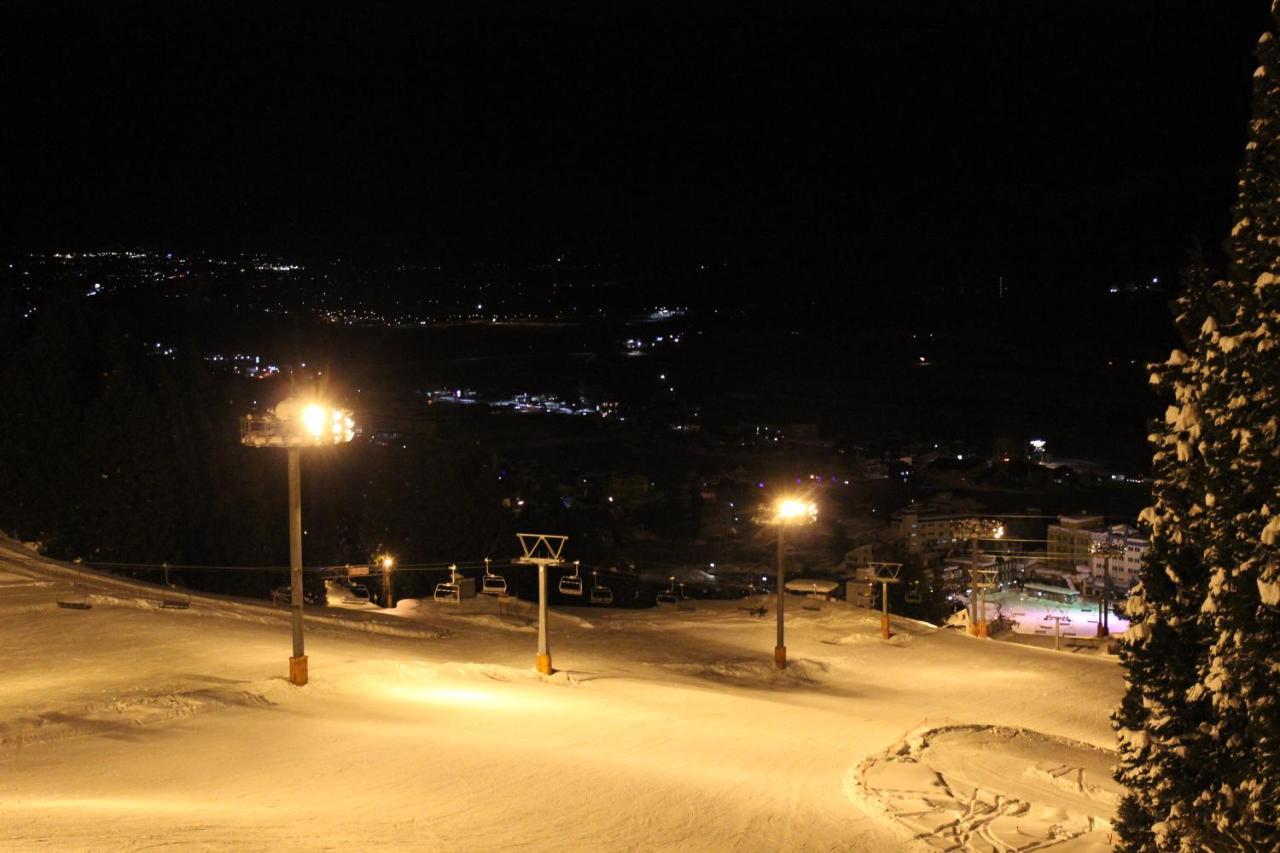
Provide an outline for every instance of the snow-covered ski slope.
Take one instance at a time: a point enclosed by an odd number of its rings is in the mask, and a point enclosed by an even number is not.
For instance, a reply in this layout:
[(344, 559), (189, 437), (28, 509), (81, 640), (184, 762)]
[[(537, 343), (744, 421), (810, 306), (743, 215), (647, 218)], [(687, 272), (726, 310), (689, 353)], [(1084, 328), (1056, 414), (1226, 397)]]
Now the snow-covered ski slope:
[[(1122, 691), (1115, 661), (972, 639), (954, 632), (895, 619), (893, 640), (878, 639), (878, 615), (832, 603), (819, 610), (788, 607), (789, 669), (773, 670), (774, 618), (755, 618), (734, 602), (699, 603), (695, 609), (639, 611), (579, 608), (552, 611), (554, 677), (534, 673), (534, 607), (500, 615), (493, 599), (469, 600), (459, 607), (406, 600), (393, 612), (317, 609), (307, 614), (311, 685), (296, 689), (285, 681), (291, 639), (283, 609), (200, 595), (186, 611), (157, 608), (157, 588), (81, 573), (0, 539), (0, 850), (713, 850), (1106, 849), (1117, 790), (1105, 777), (1112, 738), (1106, 718)], [(60, 609), (56, 602), (76, 595), (93, 603), (89, 610)]]

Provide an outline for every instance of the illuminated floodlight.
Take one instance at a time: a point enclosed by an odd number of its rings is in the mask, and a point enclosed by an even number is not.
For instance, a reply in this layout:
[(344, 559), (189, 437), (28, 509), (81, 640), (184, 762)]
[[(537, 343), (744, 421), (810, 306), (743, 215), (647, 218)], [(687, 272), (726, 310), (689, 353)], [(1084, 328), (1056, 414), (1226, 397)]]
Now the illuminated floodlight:
[[(289, 497), (290, 586), (291, 624), (293, 652), (289, 662), (289, 681), (298, 687), (308, 683), (308, 665), (303, 634), (302, 530), (301, 511), (301, 449), (311, 447), (334, 446), (350, 442), (355, 436), (354, 418), (349, 410), (332, 406), (317, 399), (290, 397), (278, 403), (274, 409), (261, 414), (246, 414), (241, 419), (241, 444), (256, 448), (279, 448), (287, 450)], [(390, 600), (390, 586), (388, 582), (388, 596)]]
[(815, 503), (792, 498), (784, 498), (778, 500), (775, 506), (774, 523), (789, 524), (811, 523), (817, 520), (817, 507)]
[(331, 406), (321, 401), (309, 401), (297, 398), (288, 398), (266, 413), (245, 415), (241, 420), (241, 443), (246, 446), (295, 448), (338, 445), (350, 442), (355, 437), (355, 423), (350, 410)]

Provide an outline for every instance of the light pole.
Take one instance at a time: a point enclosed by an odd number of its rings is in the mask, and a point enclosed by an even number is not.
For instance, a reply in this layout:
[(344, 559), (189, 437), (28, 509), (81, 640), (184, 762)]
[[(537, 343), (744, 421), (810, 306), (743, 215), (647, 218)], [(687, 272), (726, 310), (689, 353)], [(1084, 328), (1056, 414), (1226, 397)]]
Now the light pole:
[(777, 632), (774, 654), (775, 668), (786, 669), (786, 650), (784, 632), (785, 568), (785, 537), (784, 532), (787, 526), (814, 523), (818, 517), (816, 504), (793, 498), (782, 498), (775, 503), (773, 515), (769, 521), (777, 528)]
[(1103, 588), (1099, 603), (1099, 617), (1097, 631), (1097, 637), (1102, 638), (1109, 636), (1109, 615), (1111, 588), (1111, 581), (1109, 567), (1112, 556), (1123, 556), (1125, 550), (1123, 544), (1108, 541), (1091, 543), (1091, 554), (1103, 556)]
[(292, 684), (302, 686), (308, 682), (307, 658), (305, 654), (303, 632), (302, 537), (300, 482), (300, 453), (303, 448), (331, 446), (347, 443), (354, 437), (354, 422), (350, 411), (333, 407), (318, 401), (292, 397), (284, 400), (265, 414), (251, 414), (241, 417), (241, 444), (250, 447), (287, 449), (289, 496), (289, 519), (292, 655), (290, 659), (289, 679)]
[(393, 576), (392, 572), (395, 565), (395, 558), (389, 554), (383, 554), (379, 560), (383, 572), (384, 594), (384, 599), (385, 607), (389, 609), (394, 608), (395, 604), (393, 592)]

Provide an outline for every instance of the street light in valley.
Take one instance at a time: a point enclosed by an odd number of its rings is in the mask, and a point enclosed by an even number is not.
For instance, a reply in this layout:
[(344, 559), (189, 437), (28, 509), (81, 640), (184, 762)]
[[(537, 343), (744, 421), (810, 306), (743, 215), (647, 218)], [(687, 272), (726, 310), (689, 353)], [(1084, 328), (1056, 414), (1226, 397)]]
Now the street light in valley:
[(394, 608), (395, 604), (392, 585), (393, 581), (392, 573), (396, 562), (394, 557), (389, 554), (383, 554), (378, 561), (383, 573), (384, 595), (384, 603), (387, 608)]
[(282, 401), (266, 413), (244, 415), (241, 420), (241, 444), (249, 447), (286, 449), (288, 462), (291, 613), (293, 653), (290, 658), (289, 681), (300, 687), (308, 682), (307, 658), (305, 654), (303, 636), (302, 534), (300, 488), (300, 454), (302, 449), (340, 445), (351, 441), (355, 431), (352, 413), (345, 409), (333, 407), (319, 400), (291, 397)]
[(814, 523), (817, 518), (817, 508), (815, 503), (795, 498), (782, 498), (775, 503), (773, 515), (766, 520), (777, 528), (777, 634), (774, 655), (775, 666), (779, 669), (786, 668), (786, 651), (784, 633), (785, 564), (785, 539), (784, 532), (786, 527)]

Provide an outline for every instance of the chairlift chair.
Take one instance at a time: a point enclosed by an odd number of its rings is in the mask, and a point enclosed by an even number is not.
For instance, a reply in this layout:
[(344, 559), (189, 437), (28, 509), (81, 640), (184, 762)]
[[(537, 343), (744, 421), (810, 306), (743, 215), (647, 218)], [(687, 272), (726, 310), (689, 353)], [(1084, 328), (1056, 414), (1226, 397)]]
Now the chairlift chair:
[(579, 561), (574, 560), (573, 564), (574, 568), (573, 574), (562, 577), (559, 582), (558, 589), (561, 594), (575, 596), (581, 596), (583, 593), (583, 581), (579, 573)]
[(492, 561), (488, 558), (484, 558), (485, 568), (481, 586), (481, 593), (488, 595), (502, 595), (507, 593), (507, 582), (503, 576), (492, 573), (490, 567)]
[(86, 591), (78, 580), (73, 580), (72, 585), (72, 589), (69, 595), (59, 597), (56, 602), (58, 607), (63, 609), (86, 610), (91, 609), (92, 604)]
[(349, 583), (344, 588), (344, 592), (343, 603), (370, 603), (370, 595), (367, 587), (362, 584)]
[(669, 589), (658, 592), (656, 598), (657, 605), (674, 605), (678, 604), (680, 598), (675, 588), (675, 577), (671, 577)]
[(922, 603), (922, 595), (917, 589), (908, 589), (904, 595), (904, 602), (911, 604), (918, 604)]
[(610, 605), (613, 600), (613, 594), (611, 588), (598, 584), (598, 571), (592, 571), (593, 584), (590, 590), (590, 604)]
[(461, 600), (461, 586), (457, 583), (459, 576), (455, 565), (449, 566), (450, 580), (438, 583), (435, 588), (433, 597), (436, 602), (460, 604)]
[(162, 596), (160, 602), (160, 607), (167, 609), (189, 609), (191, 602), (191, 596), (176, 589), (173, 585), (169, 585), (169, 587)]

